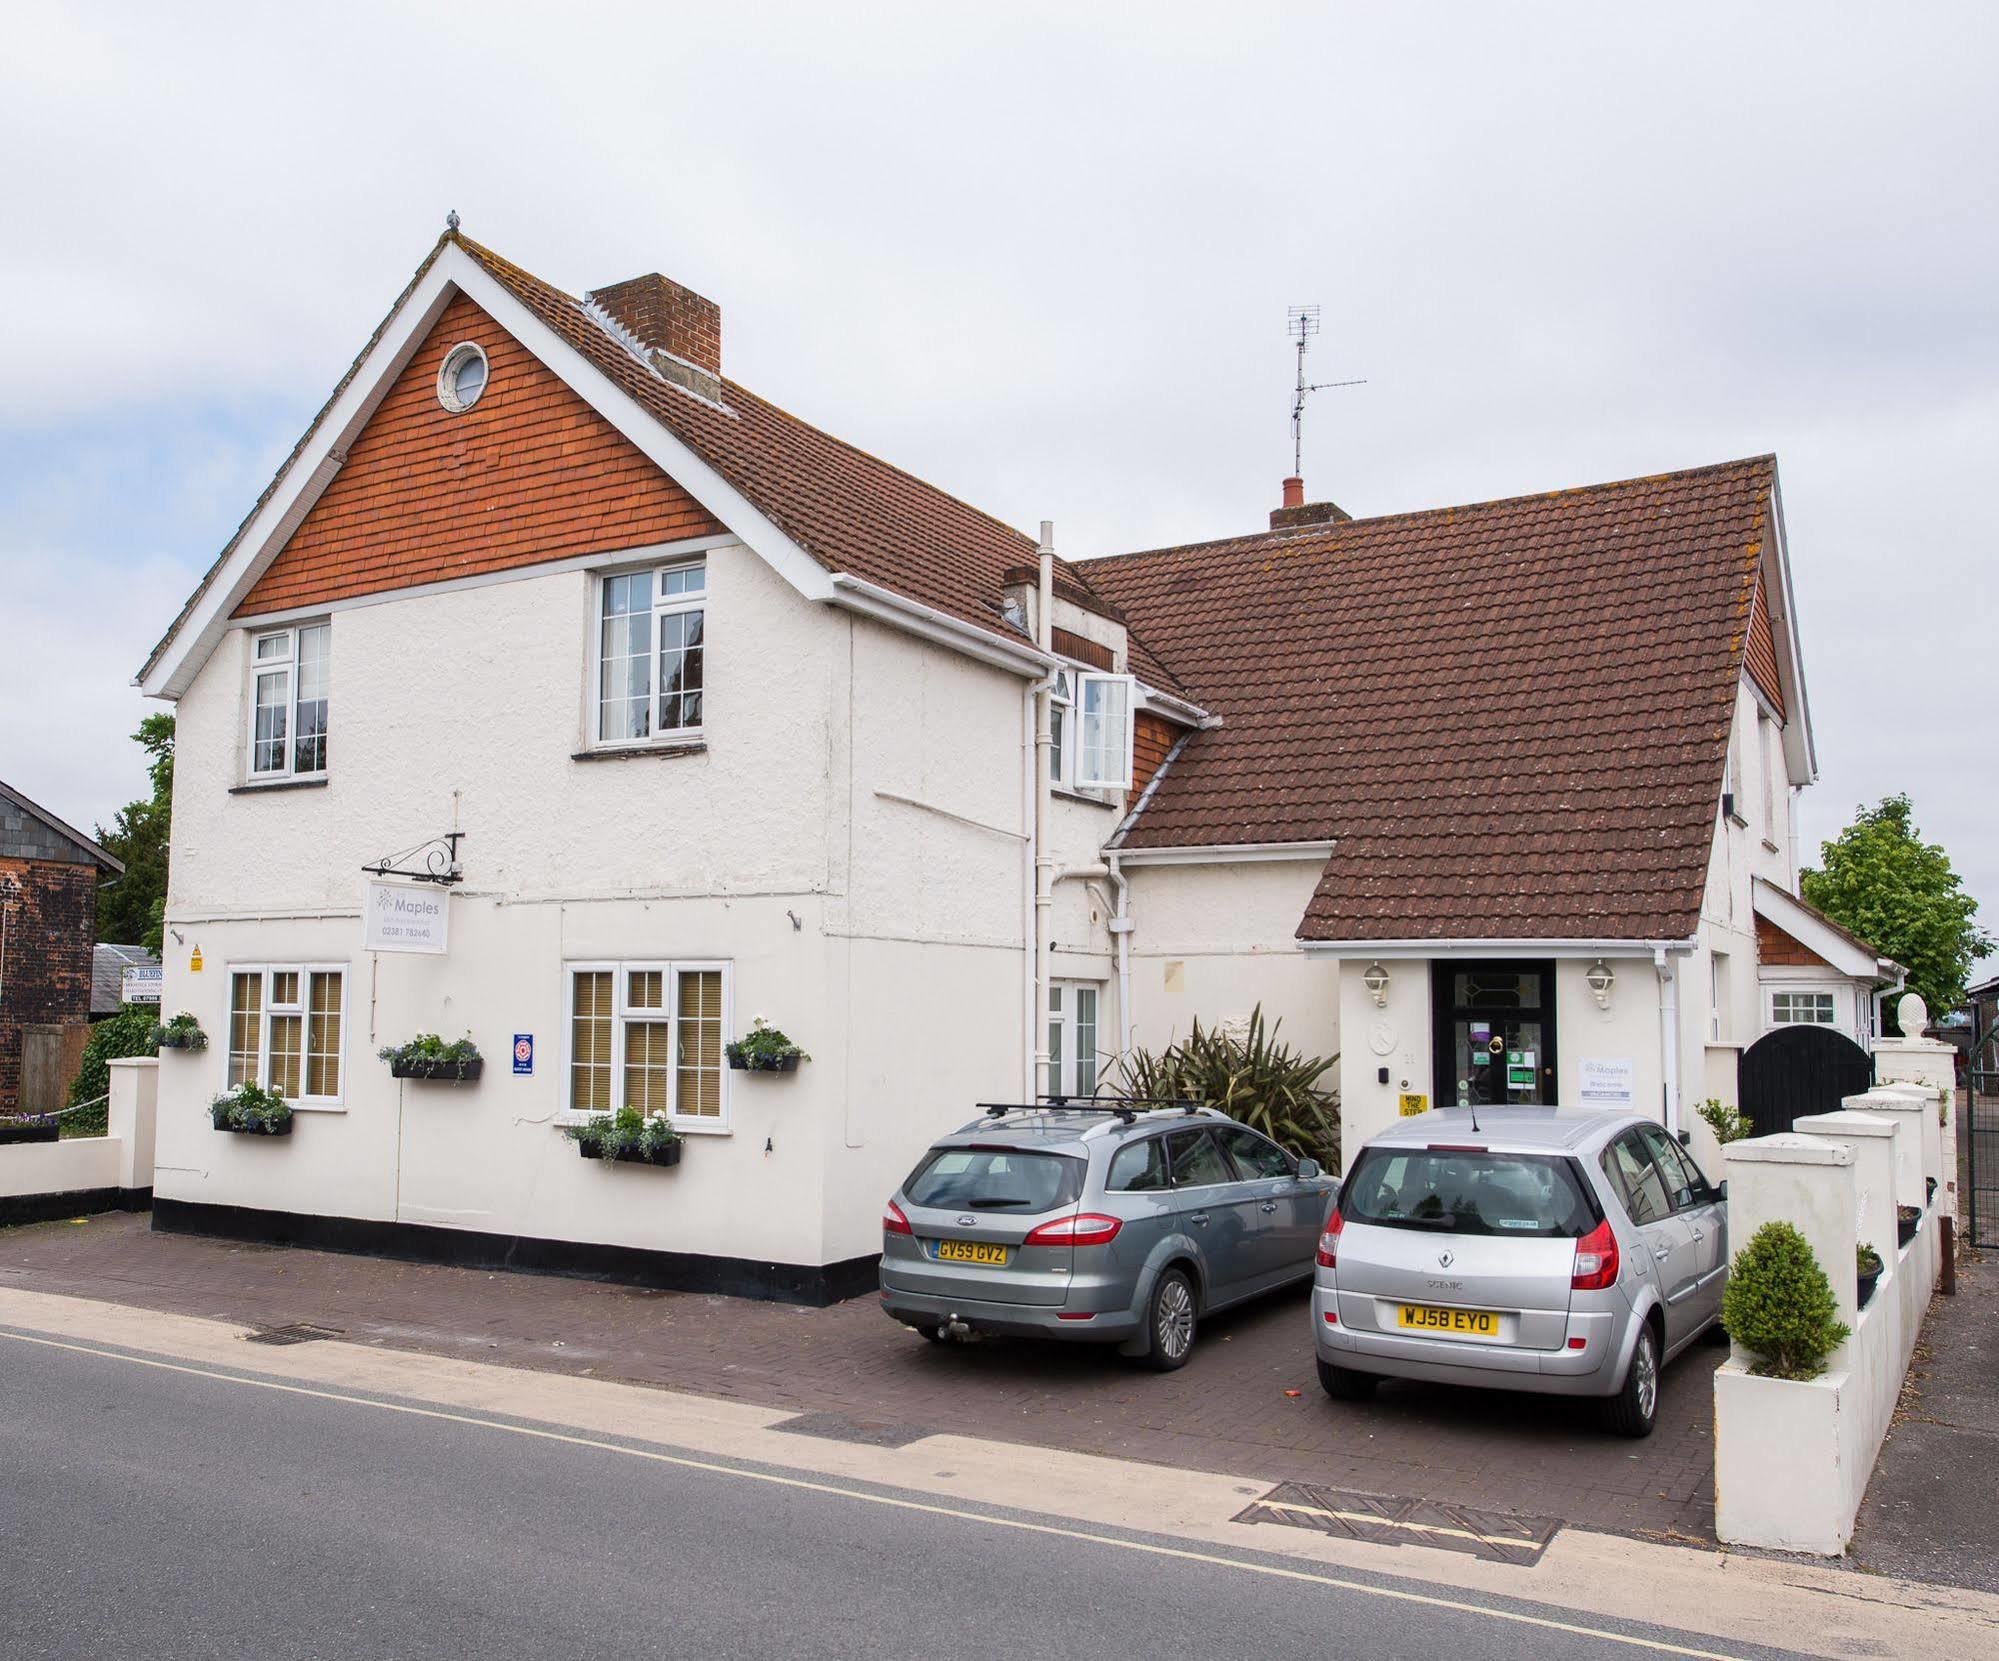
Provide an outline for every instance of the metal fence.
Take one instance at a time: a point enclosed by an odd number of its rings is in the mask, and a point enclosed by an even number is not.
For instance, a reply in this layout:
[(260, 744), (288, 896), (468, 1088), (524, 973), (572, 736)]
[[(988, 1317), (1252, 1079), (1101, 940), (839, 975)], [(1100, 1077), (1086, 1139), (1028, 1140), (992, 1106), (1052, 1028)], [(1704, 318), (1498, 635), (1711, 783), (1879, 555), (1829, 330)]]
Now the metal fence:
[(1968, 1142), (1968, 1218), (1970, 1243), (1976, 1247), (1999, 1247), (1999, 1024), (1999, 1010), (1982, 1014), (1967, 1061), (1967, 1105), (1963, 1126)]

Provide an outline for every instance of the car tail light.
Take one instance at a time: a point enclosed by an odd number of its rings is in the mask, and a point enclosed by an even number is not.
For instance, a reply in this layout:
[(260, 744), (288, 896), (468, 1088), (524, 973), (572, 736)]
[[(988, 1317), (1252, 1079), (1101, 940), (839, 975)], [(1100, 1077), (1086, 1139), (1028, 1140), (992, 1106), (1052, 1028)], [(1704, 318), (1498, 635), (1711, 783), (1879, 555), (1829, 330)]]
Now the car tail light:
[(1605, 1219), (1588, 1234), (1577, 1241), (1572, 1278), (1572, 1290), (1600, 1290), (1614, 1285), (1618, 1277), (1620, 1266), (1618, 1247), (1609, 1220)]
[(889, 1201), (886, 1206), (881, 1223), (885, 1234), (911, 1235), (912, 1231), (909, 1222), (896, 1203)]
[(1109, 1243), (1119, 1232), (1122, 1222), (1115, 1217), (1091, 1213), (1077, 1213), (1040, 1225), (1027, 1234), (1023, 1242), (1024, 1246), (1099, 1246)]
[(1319, 1267), (1331, 1268), (1336, 1266), (1337, 1242), (1343, 1227), (1343, 1218), (1336, 1204), (1328, 1218), (1317, 1248), (1316, 1261)]

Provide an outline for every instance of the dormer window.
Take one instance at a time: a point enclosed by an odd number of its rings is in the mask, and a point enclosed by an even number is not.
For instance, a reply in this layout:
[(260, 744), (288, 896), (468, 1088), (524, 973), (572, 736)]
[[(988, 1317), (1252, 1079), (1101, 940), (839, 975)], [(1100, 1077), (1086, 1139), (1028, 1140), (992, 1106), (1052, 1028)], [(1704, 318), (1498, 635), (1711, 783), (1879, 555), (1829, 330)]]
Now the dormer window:
[(644, 570), (606, 575), (601, 583), (596, 741), (607, 744), (699, 738), (704, 718), (705, 660), (705, 560), (698, 558)]
[(1132, 773), (1131, 677), (1066, 668), (1059, 670), (1050, 693), (1051, 730), (1050, 777), (1054, 785), (1080, 791), (1122, 791), (1130, 788)]

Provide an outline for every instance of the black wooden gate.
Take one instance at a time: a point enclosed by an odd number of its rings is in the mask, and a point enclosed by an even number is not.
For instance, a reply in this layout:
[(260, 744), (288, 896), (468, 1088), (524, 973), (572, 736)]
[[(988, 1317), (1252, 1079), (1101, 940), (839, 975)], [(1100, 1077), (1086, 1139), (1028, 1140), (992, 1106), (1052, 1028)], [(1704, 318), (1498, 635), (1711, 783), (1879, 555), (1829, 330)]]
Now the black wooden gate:
[(1839, 1110), (1844, 1097), (1866, 1091), (1873, 1083), (1872, 1064), (1866, 1052), (1845, 1035), (1825, 1026), (1787, 1025), (1769, 1032), (1741, 1054), (1738, 1077), (1739, 1109), (1759, 1136), (1791, 1131), (1798, 1117)]
[(1999, 1247), (1999, 1029), (1999, 1012), (1979, 1004), (1967, 1069), (1966, 1118), (1960, 1128), (1968, 1133), (1968, 1216), (1971, 1244), (1976, 1247)]

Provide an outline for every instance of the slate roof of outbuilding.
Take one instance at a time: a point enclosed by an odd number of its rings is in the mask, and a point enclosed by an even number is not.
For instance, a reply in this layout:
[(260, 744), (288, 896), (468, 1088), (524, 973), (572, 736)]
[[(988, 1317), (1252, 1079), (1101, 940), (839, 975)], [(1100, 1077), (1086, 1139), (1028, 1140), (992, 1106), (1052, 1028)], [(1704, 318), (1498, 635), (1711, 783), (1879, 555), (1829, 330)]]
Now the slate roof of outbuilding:
[[(724, 377), (721, 408), (652, 373), (578, 301), (459, 232), (455, 240), (502, 286), (707, 462), (791, 540), (829, 571), (849, 573), (1020, 644), (1025, 637), (1002, 618), (1000, 607), (1006, 573), (1036, 560), (1036, 544), (1021, 532), (875, 456), (819, 430)], [(1129, 667), (1147, 685), (1176, 694), (1183, 690), (1170, 669), (1133, 634)], [(1078, 602), (1114, 615), (1070, 562), (1057, 561)]]
[(1087, 562), (1082, 571), (1173, 664), (1189, 694), (1223, 722), (1188, 739), (1120, 838), (1129, 848), (1329, 840), (1336, 844), (1297, 933), (1307, 941), (1466, 939), (1680, 940), (1694, 935), (1712, 845), (1734, 700), (1775, 482), (1775, 458), (1765, 457), (1536, 496), (1269, 533)]

